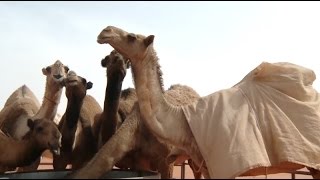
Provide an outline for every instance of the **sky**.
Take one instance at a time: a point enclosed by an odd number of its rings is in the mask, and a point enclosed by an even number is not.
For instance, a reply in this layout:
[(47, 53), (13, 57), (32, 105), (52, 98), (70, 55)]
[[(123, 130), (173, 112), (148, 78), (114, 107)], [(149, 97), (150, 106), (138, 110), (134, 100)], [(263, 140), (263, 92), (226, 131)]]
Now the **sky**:
[[(100, 60), (110, 53), (112, 49), (110, 45), (96, 43), (97, 37), (101, 30), (110, 25), (121, 28), (129, 32), (146, 35), (155, 35), (154, 46), (160, 60), (163, 75), (165, 90), (174, 84), (182, 84), (190, 86), (202, 96), (206, 96), (219, 90), (229, 88), (238, 82), (248, 73), (263, 62), (291, 62), (312, 69), (318, 77), (313, 84), (315, 89), (320, 90), (319, 80), (320, 76), (320, 2), (310, 1), (306, 2), (286, 1), (281, 2), (221, 1), (190, 1), (186, 2), (162, 1), (155, 2), (133, 1), (83, 1), (79, 2), (57, 1), (30, 1), (10, 2), (0, 1), (0, 84), (0, 110), (4, 105), (5, 101), (16, 89), (25, 84), (33, 91), (41, 104), (43, 99), (45, 87), (45, 77), (42, 73), (42, 68), (52, 64), (58, 59), (79, 75), (94, 83), (92, 88), (87, 93), (95, 98), (103, 108), (105, 89), (107, 83), (106, 70), (100, 66)], [(67, 101), (63, 90), (60, 104), (57, 112), (62, 115), (65, 111)], [(130, 69), (123, 83), (122, 88), (134, 87)]]

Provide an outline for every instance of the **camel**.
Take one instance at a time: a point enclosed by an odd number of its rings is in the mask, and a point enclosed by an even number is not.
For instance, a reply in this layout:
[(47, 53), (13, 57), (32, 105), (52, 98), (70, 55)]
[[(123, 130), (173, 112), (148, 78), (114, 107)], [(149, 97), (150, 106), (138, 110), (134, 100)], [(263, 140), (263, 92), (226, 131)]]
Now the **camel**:
[[(79, 76), (73, 71), (69, 71), (65, 79), (63, 84), (66, 89), (65, 93), (68, 100), (66, 110), (59, 123), (58, 127), (62, 135), (62, 144), (61, 151), (60, 155), (53, 155), (53, 166), (55, 170), (61, 170), (65, 169), (68, 164), (71, 163), (72, 169), (76, 169), (80, 167), (93, 156), (96, 151), (96, 141), (93, 134), (92, 129), (92, 125), (95, 117), (95, 113), (99, 113), (101, 109), (93, 97), (87, 95), (87, 90), (92, 88), (93, 83), (80, 76)], [(92, 110), (91, 114), (87, 113)]]
[[(94, 127), (99, 129), (95, 130), (99, 134), (95, 136), (97, 136), (98, 148), (99, 149), (105, 144), (116, 131), (120, 126), (125, 118), (126, 114), (119, 108), (121, 99), (123, 101), (121, 97), (121, 93), (122, 85), (123, 80), (126, 75), (126, 71), (129, 67), (129, 61), (122, 58), (120, 54), (113, 50), (111, 53), (101, 60), (101, 66), (107, 68), (107, 84), (105, 92), (104, 108)], [(133, 103), (134, 101), (129, 101)]]
[[(138, 102), (136, 102), (131, 112), (120, 127), (110, 139), (104, 145), (87, 165), (81, 169), (73, 173), (67, 177), (78, 178), (99, 178), (106, 172), (112, 169), (114, 165), (121, 168), (128, 168), (138, 170), (160, 171), (161, 178), (172, 178), (173, 162), (175, 161), (175, 157), (181, 155), (178, 153), (174, 153), (171, 155), (176, 155), (170, 163), (167, 162), (167, 157), (173, 152), (171, 151), (178, 150), (173, 147), (161, 142), (147, 129), (142, 120), (141, 120)], [(178, 85), (172, 85), (165, 93), (166, 98), (173, 104), (187, 104), (199, 98), (199, 95), (192, 89), (190, 87)], [(112, 61), (123, 59), (122, 55), (118, 54), (117, 57), (111, 56), (114, 50), (108, 58)], [(162, 84), (162, 73), (159, 66), (158, 68), (159, 83)]]
[(18, 167), (27, 166), (34, 162), (44, 151), (44, 150), (48, 149), (55, 154), (59, 154), (61, 143), (61, 135), (58, 129), (56, 124), (50, 120), (44, 119), (37, 119), (33, 120), (29, 118), (27, 121), (27, 124), (30, 129), (27, 133), (22, 140), (15, 140), (14, 138), (6, 136), (0, 129), (0, 173), (4, 173), (7, 168), (13, 168)]
[[(112, 136), (120, 126), (123, 122), (130, 111), (133, 105), (137, 100), (134, 89), (130, 88), (121, 91), (122, 83), (124, 78), (126, 74), (126, 70), (130, 66), (127, 59), (123, 58), (118, 52), (112, 51), (109, 55), (104, 58), (101, 62), (102, 67), (106, 67), (107, 71), (107, 84), (105, 96), (104, 106), (104, 110), (99, 119), (98, 123), (100, 128), (98, 141), (99, 145), (98, 149), (100, 149)], [(134, 169), (141, 169), (141, 165), (136, 162), (142, 161), (135, 151), (130, 151), (123, 159), (115, 164), (118, 168), (125, 169), (129, 168)], [(164, 172), (165, 175), (172, 173), (170, 172)], [(132, 139), (132, 141), (137, 141), (137, 139)], [(126, 130), (131, 132), (131, 129)], [(128, 110), (124, 110), (125, 107)], [(139, 147), (140, 145), (136, 145)]]
[[(216, 160), (212, 159), (204, 159), (202, 152), (210, 153), (207, 149), (202, 146), (201, 152), (194, 135), (195, 131), (192, 131), (189, 122), (196, 126), (196, 120), (186, 119), (191, 116), (188, 110), (195, 112), (198, 118), (208, 115), (214, 109), (202, 109), (200, 103), (214, 101), (213, 97), (218, 97), (224, 93), (233, 93), (231, 97), (244, 97), (236, 87), (240, 87), (248, 93), (251, 91), (244, 86), (241, 82), (247, 82), (248, 78), (256, 75), (256, 80), (264, 75), (264, 67), (273, 67), (281, 72), (287, 72), (283, 68), (305, 75), (305, 79), (298, 79), (303, 76), (293, 76), (299, 80), (306, 84), (310, 84), (315, 78), (314, 73), (310, 70), (286, 63), (273, 64), (265, 63), (255, 69), (239, 83), (235, 85), (235, 88), (217, 92), (201, 98), (194, 104), (182, 106), (174, 106), (168, 102), (164, 96), (163, 96), (155, 68), (158, 64), (158, 57), (153, 47), (154, 35), (144, 36), (139, 34), (129, 33), (119, 28), (113, 26), (109, 26), (101, 31), (98, 37), (98, 43), (103, 44), (109, 44), (116, 50), (131, 61), (133, 75), (142, 119), (147, 127), (155, 134), (157, 138), (174, 145), (184, 150), (200, 168), (206, 179), (216, 177), (215, 172), (219, 173), (220, 177), (233, 178), (238, 175), (251, 175), (258, 174), (262, 172), (275, 173), (293, 171), (307, 166), (315, 179), (319, 176), (319, 170), (314, 164), (320, 160), (314, 157), (318, 156), (313, 152), (311, 159), (307, 157), (307, 154), (301, 153), (302, 157), (286, 155), (294, 159), (302, 158), (302, 163), (292, 161), (274, 165), (268, 161), (262, 144), (262, 151), (252, 153), (265, 153), (259, 157), (255, 157), (256, 163), (260, 161), (264, 161), (262, 166), (257, 167), (253, 167), (249, 170), (242, 170), (241, 174), (236, 174), (230, 175), (230, 171), (220, 172), (214, 171), (211, 165)], [(304, 86), (300, 89), (306, 88), (310, 91), (300, 91), (301, 93), (310, 92), (305, 97), (316, 96), (315, 90), (310, 86)], [(258, 147), (261, 142), (257, 137), (252, 134), (252, 140), (254, 140)], [(313, 121), (318, 122), (319, 118), (316, 113), (313, 113), (314, 117)], [(296, 104), (297, 107), (310, 108), (305, 104)], [(288, 96), (296, 94), (285, 89), (284, 92), (289, 93)], [(308, 129), (307, 134), (311, 131), (315, 134), (319, 131)], [(248, 120), (255, 122), (251, 113)], [(313, 142), (317, 145), (317, 139), (310, 137)], [(248, 106), (244, 106), (243, 112), (246, 112)], [(295, 79), (287, 78), (288, 83)], [(291, 86), (305, 84), (300, 84), (290, 83)], [(248, 165), (238, 164), (242, 167), (248, 167)], [(277, 84), (269, 84), (273, 87), (277, 87)], [(280, 142), (290, 146), (284, 140)], [(293, 141), (298, 144), (305, 141)], [(283, 133), (279, 128), (277, 133)], [(311, 161), (306, 166), (305, 161)], [(261, 104), (256, 105), (260, 107), (265, 107)], [(269, 134), (264, 133), (266, 139)], [(207, 114), (201, 114), (197, 112), (209, 113)], [(237, 168), (232, 171), (237, 173)], [(265, 138), (261, 134), (259, 138)], [(282, 76), (279, 78), (284, 78), (288, 76)], [(252, 124), (253, 129), (257, 127)], [(270, 113), (262, 110), (261, 112)], [(251, 145), (249, 148), (256, 147)], [(253, 87), (259, 87), (258, 84)], [(279, 98), (278, 95), (273, 98)], [(241, 151), (247, 153), (250, 151)], [(244, 100), (240, 102), (246, 103)], [(223, 167), (219, 168), (223, 171)], [(297, 146), (303, 146), (302, 144)], [(242, 159), (247, 162), (246, 159)]]
[[(0, 113), (0, 127), (3, 131), (5, 133), (15, 138), (16, 139), (22, 139), (23, 136), (26, 132), (27, 128), (23, 128), (23, 131), (17, 131), (16, 128), (17, 130), (20, 124), (21, 127), (23, 123), (18, 123), (21, 121), (25, 121), (24, 119), (28, 117), (32, 117), (39, 109), (40, 108), (40, 104), (36, 97), (29, 87), (25, 85), (23, 85), (14, 91), (9, 97)], [(15, 124), (15, 121), (19, 121), (17, 122)]]
[[(60, 101), (62, 91), (62, 87), (61, 83), (69, 69), (68, 67), (63, 65), (58, 59), (53, 65), (47, 67), (42, 69), (43, 74), (46, 75), (46, 85), (45, 92), (42, 104), (39, 109), (39, 103), (32, 91), (25, 85), (19, 88), (13, 93), (8, 98), (2, 111), (6, 111), (6, 113), (1, 113), (1, 128), (5, 133), (9, 134), (16, 139), (21, 139), (26, 133), (29, 129), (26, 122), (27, 118), (24, 117), (29, 117), (33, 119), (37, 119), (46, 118), (53, 121), (57, 111), (58, 105)], [(23, 114), (18, 114), (22, 111), (26, 112)], [(32, 104), (34, 105), (29, 105), (28, 103)]]
[[(29, 131), (29, 127), (27, 125), (27, 118), (36, 119), (40, 119), (45, 118), (49, 120), (54, 121), (54, 120), (60, 100), (63, 86), (61, 84), (67, 73), (69, 68), (61, 63), (58, 59), (55, 63), (42, 69), (42, 73), (46, 76), (46, 81), (45, 92), (42, 104), (39, 109), (39, 103), (37, 99), (34, 95), (32, 91), (25, 85), (19, 88), (14, 92), (11, 95), (7, 100), (5, 105), (0, 114), (0, 118), (1, 126), (0, 128), (3, 132), (17, 140), (21, 140), (24, 135)], [(35, 170), (40, 162), (40, 158), (33, 165), (29, 167), (19, 168), (19, 171)]]

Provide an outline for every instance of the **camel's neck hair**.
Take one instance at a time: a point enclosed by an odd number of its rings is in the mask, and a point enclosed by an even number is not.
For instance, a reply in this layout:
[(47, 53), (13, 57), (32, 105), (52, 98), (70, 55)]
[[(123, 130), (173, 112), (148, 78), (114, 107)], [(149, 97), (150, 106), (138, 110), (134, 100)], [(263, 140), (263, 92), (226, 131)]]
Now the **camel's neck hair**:
[[(159, 63), (159, 59), (156, 52), (153, 48), (152, 45), (149, 45), (147, 52), (148, 50), (147, 54), (144, 59), (146, 60), (147, 58), (147, 62), (142, 62), (149, 64), (146, 66), (149, 66), (156, 67), (157, 79), (159, 83), (159, 87), (161, 88), (162, 93), (164, 93), (165, 92), (164, 87), (163, 80), (162, 76), (163, 74), (161, 70), (161, 67)], [(133, 77), (133, 79), (137, 79), (135, 77), (135, 71), (134, 73), (133, 68), (131, 68)], [(136, 82), (133, 83), (136, 84)], [(153, 69), (152, 67), (151, 69)]]

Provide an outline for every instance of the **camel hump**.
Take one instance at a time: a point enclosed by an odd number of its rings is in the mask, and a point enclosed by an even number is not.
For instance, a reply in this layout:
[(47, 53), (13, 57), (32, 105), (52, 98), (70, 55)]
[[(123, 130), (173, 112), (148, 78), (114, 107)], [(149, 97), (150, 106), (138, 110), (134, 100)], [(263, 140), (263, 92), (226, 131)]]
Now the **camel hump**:
[(189, 104), (197, 100), (200, 96), (194, 89), (190, 87), (185, 85), (175, 84), (176, 85), (171, 85), (165, 93), (165, 96), (168, 102), (174, 105), (179, 105), (177, 106)]
[(133, 96), (134, 97), (136, 97), (137, 96), (134, 88), (128, 88), (121, 91), (121, 99), (127, 99)]
[(13, 103), (17, 101), (22, 98), (29, 98), (33, 100), (39, 108), (40, 106), (40, 104), (34, 93), (32, 91), (28, 86), (24, 84), (25, 85), (23, 85), (17, 89), (10, 95), (5, 104), (5, 107), (8, 106)]

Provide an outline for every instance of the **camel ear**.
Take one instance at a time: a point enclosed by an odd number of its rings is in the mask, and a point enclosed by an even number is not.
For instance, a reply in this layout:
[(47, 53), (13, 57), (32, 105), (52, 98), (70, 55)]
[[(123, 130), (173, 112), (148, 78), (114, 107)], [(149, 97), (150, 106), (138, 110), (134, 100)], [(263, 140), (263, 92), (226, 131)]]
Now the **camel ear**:
[(42, 69), (43, 75), (47, 75), (51, 73), (51, 67), (49, 66), (47, 67)]
[(93, 84), (90, 80), (87, 84), (87, 89), (91, 89), (93, 85)]
[(102, 67), (106, 67), (110, 60), (109, 55), (107, 56), (103, 59), (101, 61), (101, 65)]
[(155, 35), (154, 37), (154, 35), (150, 35), (144, 39), (144, 43), (147, 48), (151, 43), (153, 43)]
[(63, 67), (65, 68), (65, 72), (68, 72), (69, 71), (69, 67), (67, 66)]
[(32, 119), (28, 118), (27, 123), (27, 124), (31, 131), (32, 129), (33, 131), (34, 125), (34, 121)]

